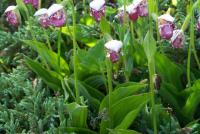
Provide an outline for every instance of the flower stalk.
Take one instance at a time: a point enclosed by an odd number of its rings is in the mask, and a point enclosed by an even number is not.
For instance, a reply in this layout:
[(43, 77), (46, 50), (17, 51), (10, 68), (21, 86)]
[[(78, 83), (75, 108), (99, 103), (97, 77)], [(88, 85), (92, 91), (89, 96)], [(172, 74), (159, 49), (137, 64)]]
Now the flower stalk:
[[(109, 58), (106, 58), (106, 63), (107, 75), (108, 89), (109, 102), (108, 105), (108, 113), (111, 114), (111, 105), (112, 107), (111, 94), (113, 89), (112, 84), (112, 66), (111, 62)], [(110, 123), (111, 126), (111, 119), (109, 123)]]
[(61, 50), (61, 34), (62, 28), (60, 28), (58, 35), (57, 48), (57, 54), (58, 58), (57, 56), (58, 60), (58, 66), (59, 74), (61, 70), (60, 69), (60, 64)]
[(73, 27), (73, 54), (74, 68), (74, 82), (75, 86), (76, 100), (78, 104), (79, 101), (79, 92), (78, 85), (77, 70), (77, 50), (76, 35), (76, 13), (75, 6), (73, 2), (73, 0), (71, 0), (72, 8), (72, 13)]
[[(150, 98), (152, 110), (152, 119), (154, 134), (157, 134), (158, 133), (157, 126), (156, 114), (155, 107), (155, 99), (154, 84), (153, 80), (154, 78), (155, 70), (154, 55), (149, 61), (148, 59), (148, 64), (149, 76), (150, 84), (149, 82), (150, 86), (150, 91), (149, 91), (151, 96), (150, 97), (152, 98)], [(149, 29), (150, 35), (154, 36), (153, 35), (153, 26), (152, 22), (153, 20), (152, 15), (154, 7), (154, 1), (152, 0), (148, 0), (148, 3), (149, 7), (148, 5), (149, 17)], [(149, 45), (151, 45), (150, 43)]]

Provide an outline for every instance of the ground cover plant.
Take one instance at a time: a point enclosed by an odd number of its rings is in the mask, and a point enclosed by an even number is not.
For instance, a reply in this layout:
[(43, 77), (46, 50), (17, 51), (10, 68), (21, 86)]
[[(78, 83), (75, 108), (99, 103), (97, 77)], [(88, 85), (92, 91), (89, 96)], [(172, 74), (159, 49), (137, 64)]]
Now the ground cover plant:
[(0, 4), (0, 98), (0, 133), (5, 134), (26, 133), (47, 134), (115, 134), (200, 134), (200, 78), (199, 44), (200, 22), (200, 0), (85, 0), (3, 0)]

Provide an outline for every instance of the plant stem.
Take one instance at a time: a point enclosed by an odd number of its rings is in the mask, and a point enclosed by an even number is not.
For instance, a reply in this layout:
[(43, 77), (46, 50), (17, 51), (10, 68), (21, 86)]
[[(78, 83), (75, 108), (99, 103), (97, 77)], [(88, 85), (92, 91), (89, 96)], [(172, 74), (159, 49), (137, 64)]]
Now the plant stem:
[[(148, 60), (149, 77), (150, 83), (150, 88), (151, 100), (152, 114), (153, 126), (154, 134), (157, 134), (158, 133), (157, 126), (156, 114), (155, 107), (155, 100), (154, 85), (154, 80), (153, 82), (155, 71), (155, 65), (154, 60), (155, 60), (153, 56), (152, 59)], [(154, 11), (155, 4), (153, 0), (148, 0), (148, 3), (149, 7), (148, 5), (149, 17), (149, 29), (150, 35), (154, 36), (153, 35), (153, 26), (152, 22), (153, 22), (152, 14)]]
[[(127, 48), (123, 47), (123, 51), (124, 53), (123, 57), (124, 69), (124, 73), (126, 82), (130, 81), (129, 80), (129, 75), (127, 74), (127, 70), (126, 70), (128, 65), (126, 64), (128, 64), (127, 61), (127, 56), (126, 49)], [(124, 0), (124, 16), (123, 20), (124, 18), (123, 27), (123, 35), (127, 34), (126, 33), (126, 23), (128, 22), (127, 17), (126, 8), (127, 4), (127, 0)], [(124, 35), (123, 38), (124, 40)]]
[(135, 39), (134, 30), (134, 26), (132, 20), (130, 23), (131, 30), (131, 34), (132, 42), (133, 44)]
[(58, 35), (57, 48), (57, 54), (58, 58), (57, 56), (58, 60), (58, 64), (57, 62), (58, 65), (59, 74), (61, 70), (60, 69), (60, 64), (61, 50), (61, 34), (62, 28), (60, 28)]
[(156, 114), (155, 107), (155, 96), (154, 89), (155, 91), (154, 86), (154, 80), (153, 82), (155, 71), (155, 67), (154, 60), (150, 61), (149, 60), (148, 65), (149, 73), (150, 85), (151, 102), (152, 112), (153, 126), (154, 134), (157, 134), (158, 133), (157, 128)]
[(74, 81), (75, 86), (76, 98), (77, 104), (79, 101), (79, 91), (78, 86), (77, 71), (77, 50), (76, 35), (76, 15), (75, 6), (73, 2), (73, 0), (71, 1), (72, 3), (72, 11), (73, 25), (73, 54), (74, 68), (74, 79), (75, 83)]
[(190, 71), (191, 63), (191, 49), (193, 45), (194, 47), (194, 14), (192, 8), (193, 3), (191, 0), (190, 5), (191, 13), (191, 17), (190, 21), (191, 19), (190, 26), (190, 42), (188, 52), (187, 68), (187, 79), (188, 83), (187, 86), (190, 87), (191, 87)]
[[(111, 94), (113, 89), (112, 84), (112, 65), (109, 59), (106, 59), (106, 64), (107, 74), (108, 88), (109, 103), (108, 107), (109, 115), (110, 117), (111, 111), (111, 105), (112, 107), (111, 98)], [(111, 119), (110, 121), (110, 126), (111, 124)]]

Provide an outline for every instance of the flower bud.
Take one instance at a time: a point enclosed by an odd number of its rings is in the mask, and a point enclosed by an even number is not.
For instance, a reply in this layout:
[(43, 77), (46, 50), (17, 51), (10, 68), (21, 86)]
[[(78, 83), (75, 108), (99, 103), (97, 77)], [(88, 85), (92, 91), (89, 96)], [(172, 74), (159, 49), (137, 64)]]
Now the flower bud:
[(121, 41), (115, 40), (110, 40), (112, 41), (108, 41), (105, 45), (106, 50), (107, 48), (107, 57), (110, 58), (110, 59), (112, 63), (116, 63), (119, 59), (119, 53), (121, 49), (123, 44), (122, 43)]
[(101, 17), (105, 15), (105, 0), (92, 0), (94, 1), (90, 2), (90, 12), (91, 16), (93, 16), (96, 21), (99, 22), (100, 22), (101, 18)]
[(159, 30), (161, 38), (164, 39), (168, 40), (172, 37), (174, 28), (175, 27), (174, 24), (174, 19), (171, 15), (167, 14), (163, 14), (165, 15), (160, 15), (162, 16), (158, 17), (159, 26)]
[(48, 16), (48, 10), (44, 8), (41, 9), (37, 10), (39, 11), (35, 11), (37, 12), (33, 15), (36, 16), (40, 25), (45, 28), (49, 27), (50, 24)]
[(173, 48), (182, 48), (184, 44), (184, 34), (182, 30), (174, 30), (173, 33), (173, 35), (171, 39), (171, 44)]
[(48, 14), (50, 23), (51, 25), (57, 27), (61, 27), (65, 25), (66, 21), (66, 17), (64, 9), (62, 5), (60, 4), (53, 4), (48, 10)]
[(19, 26), (21, 22), (21, 18), (18, 8), (17, 10), (17, 6), (9, 6), (5, 11), (4, 13), (6, 17), (6, 21), (11, 25), (15, 26)]
[(135, 4), (132, 4), (126, 7), (128, 8), (126, 10), (129, 16), (129, 19), (133, 21), (136, 21), (137, 20), (139, 16), (137, 8)]

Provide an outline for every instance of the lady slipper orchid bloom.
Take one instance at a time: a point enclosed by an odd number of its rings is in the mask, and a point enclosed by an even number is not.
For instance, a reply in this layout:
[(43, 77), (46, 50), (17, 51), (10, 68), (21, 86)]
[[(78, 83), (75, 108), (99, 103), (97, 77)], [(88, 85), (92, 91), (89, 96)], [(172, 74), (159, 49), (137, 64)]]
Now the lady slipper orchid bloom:
[(104, 46), (107, 50), (107, 57), (110, 58), (110, 59), (112, 63), (116, 63), (119, 59), (119, 53), (123, 45), (121, 41), (115, 40), (110, 40), (112, 41), (108, 41)]
[(44, 8), (41, 9), (37, 10), (39, 11), (35, 11), (37, 12), (33, 15), (36, 16), (40, 25), (45, 28), (49, 27), (50, 24), (48, 16), (48, 10)]
[(61, 27), (65, 25), (66, 21), (66, 17), (65, 13), (64, 8), (61, 4), (53, 4), (48, 10), (48, 14), (50, 23), (51, 25), (57, 27)]
[(37, 9), (39, 5), (39, 0), (32, 0), (32, 6)]
[(148, 16), (148, 7), (147, 0), (136, 0), (135, 3), (136, 6), (138, 11), (138, 15), (141, 17), (145, 17)]
[(94, 1), (90, 2), (90, 9), (91, 17), (92, 15), (97, 22), (98, 22), (102, 19), (100, 18), (105, 15), (105, 0), (92, 0)]
[(6, 21), (11, 25), (15, 26), (19, 26), (21, 22), (21, 18), (18, 8), (17, 10), (17, 6), (9, 6), (5, 11), (4, 13), (6, 17)]
[(200, 17), (199, 17), (196, 25), (197, 31), (200, 32)]
[(126, 10), (129, 16), (129, 19), (133, 21), (136, 21), (137, 20), (139, 16), (137, 8), (135, 4), (132, 4), (126, 7), (128, 8)]
[(184, 43), (184, 34), (182, 30), (174, 30), (173, 35), (171, 39), (171, 44), (173, 48), (182, 48)]
[(39, 2), (39, 0), (24, 0), (22, 1), (26, 4), (31, 4), (34, 8), (38, 8)]
[(163, 14), (165, 15), (160, 15), (162, 16), (158, 17), (159, 26), (159, 30), (161, 38), (164, 39), (168, 40), (172, 37), (175, 26), (174, 23), (174, 19), (171, 15), (167, 14)]

